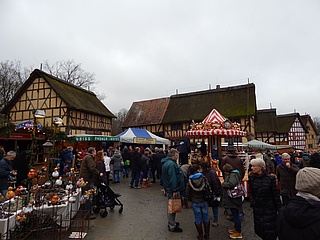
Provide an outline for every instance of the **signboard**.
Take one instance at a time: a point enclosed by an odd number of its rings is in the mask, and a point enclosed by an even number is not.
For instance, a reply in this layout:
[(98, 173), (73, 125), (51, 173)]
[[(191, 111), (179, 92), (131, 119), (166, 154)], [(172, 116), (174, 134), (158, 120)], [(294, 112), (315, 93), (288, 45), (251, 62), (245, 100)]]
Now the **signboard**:
[(120, 138), (119, 137), (111, 136), (92, 136), (88, 135), (90, 136), (75, 136), (76, 141), (80, 142), (83, 141), (92, 141), (109, 142), (119, 142), (120, 140)]
[(156, 139), (154, 138), (140, 138), (134, 137), (133, 139), (133, 143), (140, 144), (156, 144)]
[[(12, 134), (8, 136), (0, 136), (0, 139), (13, 140), (32, 140), (31, 135), (30, 133), (15, 133), (13, 134)], [(45, 140), (45, 135), (41, 134), (37, 134), (36, 139), (41, 140)]]

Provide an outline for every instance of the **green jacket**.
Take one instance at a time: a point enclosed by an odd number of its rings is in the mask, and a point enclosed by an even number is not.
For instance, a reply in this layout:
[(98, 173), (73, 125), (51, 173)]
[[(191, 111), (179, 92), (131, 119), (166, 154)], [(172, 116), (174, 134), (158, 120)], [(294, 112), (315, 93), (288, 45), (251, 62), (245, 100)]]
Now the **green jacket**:
[(230, 198), (227, 193), (227, 190), (233, 188), (239, 184), (239, 182), (241, 183), (239, 171), (238, 170), (234, 170), (226, 177), (224, 182), (221, 184), (223, 189), (222, 201), (221, 206), (225, 208), (235, 208), (241, 211), (242, 211), (242, 207), (243, 201), (242, 197), (236, 198)]
[(162, 166), (162, 174), (163, 186), (166, 192), (167, 193), (180, 192), (184, 190), (185, 188), (185, 181), (183, 173), (181, 169), (176, 162), (169, 157), (167, 157), (161, 160)]

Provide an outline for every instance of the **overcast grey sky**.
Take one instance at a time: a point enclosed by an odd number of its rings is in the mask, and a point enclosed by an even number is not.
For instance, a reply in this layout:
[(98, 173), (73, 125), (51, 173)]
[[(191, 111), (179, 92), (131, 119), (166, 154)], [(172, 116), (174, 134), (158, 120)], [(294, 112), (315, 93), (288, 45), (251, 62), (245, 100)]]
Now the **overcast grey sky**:
[(88, 1), (76, 0), (0, 0), (0, 61), (11, 60), (19, 60), (24, 67), (38, 68), (44, 60), (54, 63), (61, 60), (73, 60), (77, 63), (82, 63), (82, 67), (85, 71), (94, 73), (98, 84), (95, 88), (107, 96), (104, 103), (114, 114), (123, 108), (130, 109), (131, 102), (169, 96), (175, 93), (177, 88), (180, 93), (208, 89), (210, 83), (213, 89), (218, 83), (222, 87), (246, 84), (249, 78), (256, 85), (257, 109), (276, 108), (278, 114), (291, 113), (295, 110), (301, 114), (309, 114), (313, 117), (320, 117), (320, 82), (320, 0), (202, 0), (195, 1), (187, 0), (92, 0)]

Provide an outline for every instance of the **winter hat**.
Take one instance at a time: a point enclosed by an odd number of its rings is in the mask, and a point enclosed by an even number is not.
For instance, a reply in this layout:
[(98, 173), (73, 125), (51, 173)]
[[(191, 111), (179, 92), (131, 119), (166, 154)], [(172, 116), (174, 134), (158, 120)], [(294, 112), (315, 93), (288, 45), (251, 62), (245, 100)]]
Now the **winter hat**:
[(304, 169), (299, 170), (296, 176), (296, 183), (295, 187), (297, 191), (306, 192), (311, 194), (320, 198), (320, 190), (319, 185), (320, 187), (320, 169), (316, 168), (308, 167), (302, 168)]
[(264, 160), (260, 158), (255, 158), (257, 159), (252, 159), (250, 162), (251, 165), (253, 166), (257, 166), (265, 168), (265, 161)]

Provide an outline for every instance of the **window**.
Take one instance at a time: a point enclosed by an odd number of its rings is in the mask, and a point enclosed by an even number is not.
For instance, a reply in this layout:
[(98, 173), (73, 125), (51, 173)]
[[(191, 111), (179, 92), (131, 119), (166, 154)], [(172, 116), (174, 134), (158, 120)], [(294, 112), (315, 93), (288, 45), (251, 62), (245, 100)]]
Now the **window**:
[(182, 124), (178, 123), (179, 124), (171, 124), (171, 130), (182, 130)]

